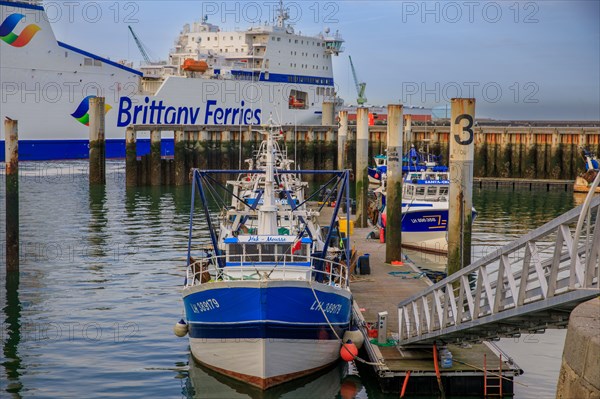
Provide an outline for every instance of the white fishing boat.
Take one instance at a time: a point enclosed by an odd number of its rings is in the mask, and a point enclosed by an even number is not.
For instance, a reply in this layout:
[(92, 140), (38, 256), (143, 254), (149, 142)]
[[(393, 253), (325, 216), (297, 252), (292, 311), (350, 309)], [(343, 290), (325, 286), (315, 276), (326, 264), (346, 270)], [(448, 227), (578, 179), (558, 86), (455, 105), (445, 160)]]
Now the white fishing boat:
[[(338, 360), (343, 335), (350, 325), (352, 295), (348, 286), (348, 269), (344, 260), (349, 258), (348, 248), (330, 248), (332, 229), (342, 200), (348, 205), (348, 171), (329, 171), (335, 176), (336, 204), (327, 236), (323, 237), (322, 230), (316, 221), (319, 212), (308, 208), (302, 192), (304, 188), (297, 176), (307, 172), (285, 169), (285, 159), (275, 143), (280, 130), (270, 129), (262, 132), (266, 137), (264, 149), (258, 156), (265, 163), (254, 164), (255, 170), (239, 171), (194, 171), (194, 194), (198, 190), (203, 203), (211, 244), (210, 253), (198, 260), (193, 257), (196, 248), (192, 243), (195, 231), (191, 222), (187, 273), (183, 293), (186, 330), (189, 335), (191, 351), (196, 360), (214, 370), (263, 389), (315, 372)], [(233, 189), (221, 185), (234, 199), (221, 214), (219, 227), (215, 224), (209, 211), (208, 193), (216, 193), (207, 183), (216, 181), (211, 175), (232, 172), (241, 174)]]

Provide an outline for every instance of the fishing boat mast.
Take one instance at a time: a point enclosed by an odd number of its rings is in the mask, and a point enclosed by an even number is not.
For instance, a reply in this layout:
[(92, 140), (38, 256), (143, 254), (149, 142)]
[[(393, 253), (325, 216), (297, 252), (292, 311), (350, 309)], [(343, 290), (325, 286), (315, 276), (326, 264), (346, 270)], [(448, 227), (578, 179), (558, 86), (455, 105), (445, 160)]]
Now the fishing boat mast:
[(274, 152), (273, 129), (263, 131), (262, 133), (267, 135), (266, 168), (265, 175), (264, 201), (259, 210), (259, 214), (258, 235), (275, 235), (278, 233), (277, 222), (277, 214), (278, 208), (276, 204), (274, 188), (274, 169), (275, 165), (274, 160)]

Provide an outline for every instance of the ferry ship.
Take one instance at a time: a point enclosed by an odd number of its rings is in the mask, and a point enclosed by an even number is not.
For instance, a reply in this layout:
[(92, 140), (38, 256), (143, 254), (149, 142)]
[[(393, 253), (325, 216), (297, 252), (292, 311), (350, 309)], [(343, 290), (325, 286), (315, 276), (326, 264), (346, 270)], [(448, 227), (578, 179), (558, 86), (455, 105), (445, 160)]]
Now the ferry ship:
[[(2, 90), (0, 117), (19, 120), (20, 158), (26, 160), (87, 158), (89, 98), (96, 96), (106, 97), (106, 115), (107, 157), (124, 157), (125, 128), (131, 124), (185, 125), (190, 124), (221, 125), (260, 125), (271, 117), (297, 124), (319, 124), (321, 120), (322, 102), (336, 99), (331, 58), (343, 51), (343, 40), (338, 33), (332, 34), (328, 30), (315, 36), (298, 34), (288, 22), (289, 16), (281, 1), (276, 21), (272, 24), (257, 26), (241, 31), (224, 31), (204, 18), (183, 27), (167, 61), (141, 66), (138, 70), (125, 61), (116, 62), (57, 40), (41, 2), (0, 1), (0, 75)], [(167, 153), (172, 150), (172, 144), (164, 146)]]

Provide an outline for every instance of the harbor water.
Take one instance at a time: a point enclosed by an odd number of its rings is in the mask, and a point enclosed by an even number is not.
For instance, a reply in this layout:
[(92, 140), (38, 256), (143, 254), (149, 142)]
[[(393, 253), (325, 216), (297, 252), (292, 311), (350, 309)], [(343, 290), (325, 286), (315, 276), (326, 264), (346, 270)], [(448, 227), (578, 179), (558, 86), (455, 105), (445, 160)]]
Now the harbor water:
[[(190, 357), (188, 340), (174, 337), (172, 327), (182, 315), (180, 288), (183, 284), (190, 209), (190, 188), (148, 188), (126, 189), (123, 161), (109, 161), (107, 165), (107, 186), (89, 189), (85, 161), (64, 162), (21, 163), (20, 192), (21, 273), (18, 279), (13, 275), (0, 274), (0, 337), (3, 347), (0, 356), (0, 397), (61, 397), (268, 398), (396, 398), (379, 392), (374, 378), (341, 364), (326, 372), (278, 387), (263, 393), (198, 366)], [(572, 208), (579, 200), (572, 192), (520, 191), (488, 189), (475, 189), (474, 205), (479, 213), (473, 228), (473, 256), (478, 258)], [(517, 381), (528, 386), (515, 385), (518, 398), (554, 397), (565, 336), (565, 331), (550, 331), (542, 335), (524, 335), (517, 339), (505, 339), (499, 343), (525, 372)], [(443, 258), (411, 252), (409, 256), (419, 265), (436, 270), (444, 262)], [(0, 181), (0, 241), (5, 242), (4, 181)], [(195, 224), (196, 234), (201, 235), (205, 225), (200, 221)]]

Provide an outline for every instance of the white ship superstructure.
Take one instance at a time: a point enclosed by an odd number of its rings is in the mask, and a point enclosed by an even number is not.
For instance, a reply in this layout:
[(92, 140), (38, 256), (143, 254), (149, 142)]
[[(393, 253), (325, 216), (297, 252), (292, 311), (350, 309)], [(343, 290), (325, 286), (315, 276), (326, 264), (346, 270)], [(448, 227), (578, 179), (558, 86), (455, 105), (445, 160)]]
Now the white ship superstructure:
[[(87, 153), (88, 100), (94, 96), (104, 96), (106, 101), (106, 136), (116, 142), (108, 142), (107, 156), (122, 156), (125, 127), (131, 124), (162, 124), (252, 125), (260, 124), (272, 115), (276, 119), (298, 124), (320, 124), (323, 101), (333, 101), (335, 97), (332, 57), (343, 51), (341, 37), (328, 31), (315, 36), (300, 35), (289, 25), (287, 12), (281, 4), (276, 23), (252, 27), (242, 31), (221, 31), (219, 27), (208, 22), (207, 18), (185, 25), (179, 35), (167, 61), (148, 64), (136, 69), (124, 62), (116, 62), (58, 41), (41, 5), (28, 3), (0, 1), (0, 60), (2, 91), (0, 116), (19, 120), (20, 138), (25, 141), (21, 151), (24, 159), (49, 159), (86, 157)], [(28, 140), (37, 140), (36, 145), (27, 146)]]

